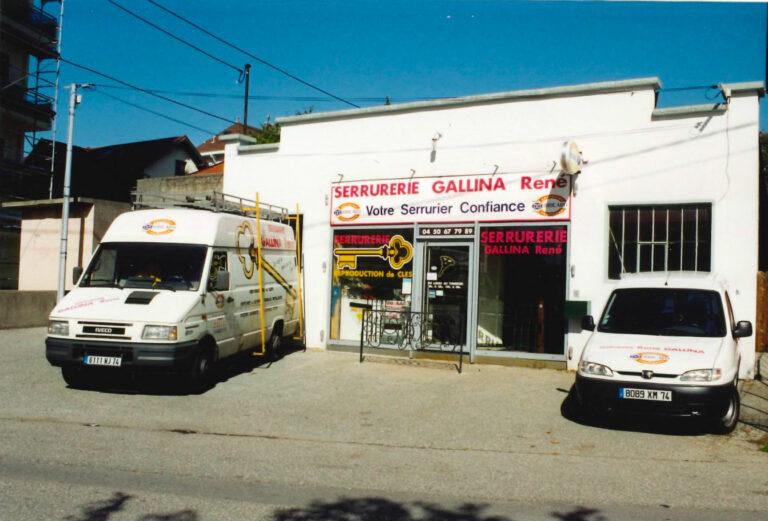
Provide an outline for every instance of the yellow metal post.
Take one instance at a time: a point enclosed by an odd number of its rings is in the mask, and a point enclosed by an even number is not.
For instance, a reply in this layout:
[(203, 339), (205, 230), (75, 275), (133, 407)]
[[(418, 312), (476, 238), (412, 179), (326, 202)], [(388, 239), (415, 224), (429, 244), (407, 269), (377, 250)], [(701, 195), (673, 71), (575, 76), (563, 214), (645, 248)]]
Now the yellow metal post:
[(303, 338), (303, 307), (302, 286), (301, 279), (302, 275), (301, 234), (301, 225), (299, 204), (297, 202), (296, 209), (296, 225), (297, 269), (298, 275), (297, 279), (298, 289), (299, 327), (299, 338)]
[(260, 310), (259, 314), (261, 335), (261, 350), (260, 354), (263, 355), (266, 349), (265, 338), (264, 306), (263, 293), (263, 280), (262, 257), (261, 223), (260, 214), (259, 195), (257, 191), (255, 200), (256, 204), (256, 212), (257, 246), (258, 270), (259, 296), (259, 304)]

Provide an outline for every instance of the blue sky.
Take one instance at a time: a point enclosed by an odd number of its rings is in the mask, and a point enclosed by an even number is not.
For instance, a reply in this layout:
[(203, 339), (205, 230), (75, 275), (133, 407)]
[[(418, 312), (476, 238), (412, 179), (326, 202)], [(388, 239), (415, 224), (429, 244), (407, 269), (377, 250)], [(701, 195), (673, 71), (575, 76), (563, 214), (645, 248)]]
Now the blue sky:
[[(309, 0), (156, 0), (162, 4), (257, 55), (341, 97), (348, 98), (392, 97), (393, 102), (652, 76), (659, 76), (665, 88), (704, 86), (724, 82), (765, 80), (767, 4), (723, 3), (547, 2), (468, 0), (313, 1)], [(231, 120), (241, 116), (243, 86), (237, 83), (237, 73), (138, 21), (103, 0), (66, 0), (62, 56), (148, 89), (210, 93), (231, 97), (197, 97), (172, 93), (166, 95)], [(85, 93), (77, 114), (75, 144), (93, 146), (187, 134), (196, 145), (210, 137), (207, 133), (145, 113), (100, 93), (116, 96), (215, 133), (227, 123), (130, 90), (101, 87)], [(125, 6), (226, 61), (240, 66), (252, 62), (251, 95), (318, 98), (322, 95), (226, 47), (143, 0), (115, 0)], [(350, 108), (335, 100), (253, 99), (248, 113), (251, 124), (313, 107), (316, 112)], [(700, 90), (661, 92), (660, 106), (706, 102), (712, 91)], [(113, 83), (63, 63), (62, 86), (72, 82)], [(761, 128), (768, 129), (768, 109), (761, 102)], [(66, 139), (66, 118), (59, 119), (58, 140)], [(66, 91), (61, 90), (60, 114), (66, 115)], [(362, 106), (378, 105), (384, 101), (355, 101)]]

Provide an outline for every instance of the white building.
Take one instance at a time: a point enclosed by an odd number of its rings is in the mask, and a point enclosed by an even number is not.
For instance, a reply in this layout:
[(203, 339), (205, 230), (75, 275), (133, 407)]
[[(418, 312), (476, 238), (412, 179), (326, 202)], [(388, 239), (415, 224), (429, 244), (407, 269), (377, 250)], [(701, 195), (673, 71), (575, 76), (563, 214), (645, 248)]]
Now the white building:
[[(459, 344), (477, 360), (527, 359), (574, 369), (587, 336), (578, 322), (585, 311), (598, 315), (621, 271), (692, 270), (718, 272), (728, 281), (737, 320), (755, 320), (758, 226), (758, 99), (765, 93), (762, 82), (721, 85), (723, 101), (714, 104), (656, 109), (658, 78), (642, 79), (512, 92), (279, 118), (282, 132), (280, 145), (255, 145), (247, 136), (227, 136), (224, 192), (250, 198), (258, 191), (262, 200), (292, 208), (299, 202), (303, 216), (307, 342), (310, 347), (354, 346), (359, 342), (361, 310), (349, 304), (366, 303), (395, 315), (394, 311), (425, 312), (421, 341), (443, 350)], [(580, 149), (586, 162), (577, 176), (562, 172), (563, 144)], [(754, 337), (742, 340), (742, 377), (754, 376), (755, 344)], [(381, 345), (402, 343), (407, 327), (384, 332)]]

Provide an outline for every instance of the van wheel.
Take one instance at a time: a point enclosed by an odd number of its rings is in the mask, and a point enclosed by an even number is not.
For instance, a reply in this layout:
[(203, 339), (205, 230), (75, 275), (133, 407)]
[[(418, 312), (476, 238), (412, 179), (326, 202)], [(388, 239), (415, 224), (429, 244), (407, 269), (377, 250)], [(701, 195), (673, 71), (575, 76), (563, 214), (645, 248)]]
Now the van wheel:
[(87, 387), (88, 379), (84, 369), (82, 367), (72, 366), (62, 366), (61, 369), (63, 379), (68, 386), (75, 389), (83, 389)]
[(282, 332), (283, 328), (282, 323), (277, 323), (274, 328), (266, 349), (269, 361), (277, 361), (282, 355)]
[(734, 431), (737, 425), (740, 411), (740, 398), (736, 384), (734, 383), (730, 395), (727, 409), (723, 416), (716, 421), (713, 429), (716, 434), (728, 434)]
[(186, 376), (185, 383), (189, 390), (196, 391), (204, 387), (210, 380), (213, 361), (213, 348), (208, 343), (199, 345), (198, 352), (188, 373)]

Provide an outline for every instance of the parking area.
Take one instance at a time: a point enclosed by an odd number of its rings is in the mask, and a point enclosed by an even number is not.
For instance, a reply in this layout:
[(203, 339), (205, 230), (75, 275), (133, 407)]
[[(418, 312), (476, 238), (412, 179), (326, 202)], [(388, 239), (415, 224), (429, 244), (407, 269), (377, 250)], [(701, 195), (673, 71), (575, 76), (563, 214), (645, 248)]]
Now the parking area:
[[(13, 459), (37, 453), (60, 463), (88, 452), (88, 435), (101, 445), (147, 435), (158, 438), (160, 453), (122, 449), (120, 457), (104, 456), (115, 468), (183, 469), (184, 473), (247, 478), (344, 489), (391, 490), (407, 493), (454, 495), (509, 501), (582, 501), (591, 504), (672, 505), (756, 510), (764, 507), (768, 485), (768, 455), (758, 449), (768, 443), (765, 430), (742, 424), (733, 435), (721, 437), (684, 424), (625, 422), (585, 425), (562, 413), (575, 376), (564, 371), (465, 364), (462, 375), (449, 366), (422, 366), (369, 360), (361, 364), (354, 354), (319, 351), (294, 351), (275, 363), (263, 364), (243, 359), (222, 368), (216, 385), (200, 394), (179, 394), (162, 382), (86, 391), (66, 388), (57, 368), (50, 367), (44, 358), (43, 328), (2, 331), (4, 362), (0, 368), (0, 422), (7, 437), (21, 436), (32, 425), (47, 425), (51, 432), (0, 453)], [(188, 449), (217, 455), (192, 462), (172, 455)], [(54, 451), (44, 445), (51, 435), (73, 438), (66, 448)], [(732, 491), (727, 495), (712, 497), (712, 489)]]

